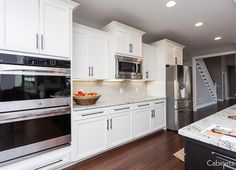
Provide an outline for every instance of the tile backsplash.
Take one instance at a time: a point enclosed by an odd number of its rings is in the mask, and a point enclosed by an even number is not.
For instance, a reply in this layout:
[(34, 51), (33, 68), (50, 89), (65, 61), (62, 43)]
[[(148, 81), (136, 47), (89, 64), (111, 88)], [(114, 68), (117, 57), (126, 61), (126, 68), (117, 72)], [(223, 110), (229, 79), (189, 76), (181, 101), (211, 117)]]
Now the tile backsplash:
[(140, 97), (147, 96), (147, 82), (143, 81), (74, 81), (73, 84), (73, 91), (74, 93), (79, 90), (83, 90), (85, 92), (93, 91), (102, 94), (102, 96), (100, 100), (108, 100), (113, 99), (113, 100), (125, 98)]

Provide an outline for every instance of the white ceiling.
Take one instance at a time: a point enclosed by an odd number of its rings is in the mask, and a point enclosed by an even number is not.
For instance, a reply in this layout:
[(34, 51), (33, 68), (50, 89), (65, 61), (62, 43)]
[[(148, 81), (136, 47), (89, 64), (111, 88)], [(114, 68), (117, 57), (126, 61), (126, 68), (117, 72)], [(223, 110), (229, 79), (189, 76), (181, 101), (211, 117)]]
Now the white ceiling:
[[(166, 8), (165, 5), (168, 0), (74, 0), (81, 5), (74, 11), (74, 21), (86, 25), (97, 28), (101, 28), (112, 20), (115, 20), (147, 32), (143, 38), (144, 42), (148, 43), (165, 38), (167, 38), (183, 44), (187, 46), (188, 51), (195, 51), (213, 48), (219, 48), (222, 46), (232, 45), (233, 42), (236, 42), (236, 6), (233, 2), (233, 0), (177, 0), (177, 5), (173, 8)], [(205, 24), (201, 27), (194, 27), (194, 23), (201, 21)], [(216, 36), (222, 36), (222, 40), (218, 41), (212, 40)]]

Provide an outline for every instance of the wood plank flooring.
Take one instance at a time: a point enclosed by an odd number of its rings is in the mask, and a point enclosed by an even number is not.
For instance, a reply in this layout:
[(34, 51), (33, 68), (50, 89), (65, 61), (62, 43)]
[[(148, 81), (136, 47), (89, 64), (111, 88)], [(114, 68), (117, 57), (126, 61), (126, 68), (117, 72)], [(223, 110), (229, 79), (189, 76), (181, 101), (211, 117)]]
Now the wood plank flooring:
[[(184, 163), (174, 157), (173, 154), (177, 151), (183, 147), (183, 141), (182, 137), (175, 132), (171, 131), (162, 131), (125, 145), (114, 149), (82, 162), (70, 167), (66, 168), (66, 170), (184, 170)], [(210, 115), (216, 112), (232, 105), (236, 104), (236, 100), (229, 100), (231, 101), (219, 102), (217, 104), (206, 107), (201, 109), (194, 113), (194, 121), (201, 119)]]
[(152, 135), (125, 145), (114, 149), (107, 152), (85, 161), (68, 168), (65, 170), (158, 170), (156, 169), (165, 170), (184, 170), (184, 164), (173, 156), (174, 153), (183, 147), (183, 141), (182, 137), (175, 132), (169, 131), (162, 131)]

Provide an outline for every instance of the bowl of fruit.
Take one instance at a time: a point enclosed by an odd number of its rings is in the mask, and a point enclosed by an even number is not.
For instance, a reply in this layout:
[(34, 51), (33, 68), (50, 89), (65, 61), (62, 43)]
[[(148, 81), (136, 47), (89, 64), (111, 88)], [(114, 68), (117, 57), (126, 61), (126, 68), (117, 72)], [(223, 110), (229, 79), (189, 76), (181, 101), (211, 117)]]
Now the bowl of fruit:
[(95, 92), (90, 92), (86, 93), (80, 90), (81, 91), (79, 91), (73, 95), (73, 100), (79, 105), (92, 105), (96, 103), (101, 96), (101, 95)]

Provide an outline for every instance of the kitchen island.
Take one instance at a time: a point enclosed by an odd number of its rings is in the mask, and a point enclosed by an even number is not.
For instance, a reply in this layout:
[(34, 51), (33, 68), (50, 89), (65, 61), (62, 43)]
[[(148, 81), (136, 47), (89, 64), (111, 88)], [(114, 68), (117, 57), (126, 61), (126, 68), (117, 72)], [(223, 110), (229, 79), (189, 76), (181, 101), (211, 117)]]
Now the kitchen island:
[(206, 129), (212, 126), (218, 126), (234, 130), (236, 129), (236, 121), (228, 117), (231, 116), (236, 116), (236, 105), (235, 105), (216, 113), (208, 117), (194, 123), (179, 130), (178, 133), (184, 137), (185, 141), (185, 169), (188, 170), (219, 170), (229, 170), (236, 169), (236, 138), (232, 137), (216, 135), (216, 136), (210, 134), (204, 133)]

